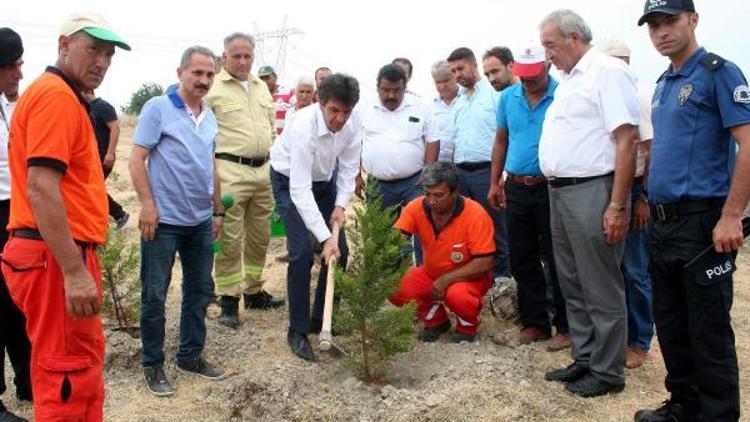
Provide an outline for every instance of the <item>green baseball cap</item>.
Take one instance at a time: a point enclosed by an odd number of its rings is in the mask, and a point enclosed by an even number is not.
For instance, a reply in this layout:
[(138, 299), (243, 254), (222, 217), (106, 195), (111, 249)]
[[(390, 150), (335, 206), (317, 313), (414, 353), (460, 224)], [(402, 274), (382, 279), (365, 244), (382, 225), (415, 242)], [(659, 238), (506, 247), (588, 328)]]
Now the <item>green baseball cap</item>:
[(118, 35), (113, 31), (107, 21), (100, 15), (93, 13), (82, 13), (68, 17), (63, 23), (60, 30), (61, 35), (69, 36), (77, 32), (82, 30), (91, 36), (100, 40), (112, 43), (125, 50), (131, 50), (131, 47)]
[(272, 66), (268, 65), (263, 65), (265, 66), (260, 67), (258, 73), (258, 77), (262, 77), (271, 75), (276, 73)]

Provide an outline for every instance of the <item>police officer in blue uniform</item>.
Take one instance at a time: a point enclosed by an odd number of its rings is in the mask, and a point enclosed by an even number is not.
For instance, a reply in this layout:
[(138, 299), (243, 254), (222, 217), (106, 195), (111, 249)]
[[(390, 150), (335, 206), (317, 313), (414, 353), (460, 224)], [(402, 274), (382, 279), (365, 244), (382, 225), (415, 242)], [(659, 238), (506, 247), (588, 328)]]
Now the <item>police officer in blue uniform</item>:
[[(699, 20), (692, 0), (647, 0), (639, 25), (647, 23), (652, 42), (659, 53), (669, 58), (671, 65), (658, 81), (652, 104), (652, 119), (654, 127), (648, 197), (652, 210), (653, 221), (650, 227), (651, 271), (656, 328), (667, 372), (665, 386), (672, 396), (659, 409), (636, 411), (635, 421), (738, 421), (740, 414), (739, 381), (734, 335), (730, 320), (736, 252), (743, 243), (741, 218), (750, 197), (750, 90), (742, 73), (734, 64), (698, 46), (694, 33)], [(700, 254), (713, 243), (707, 254)]]

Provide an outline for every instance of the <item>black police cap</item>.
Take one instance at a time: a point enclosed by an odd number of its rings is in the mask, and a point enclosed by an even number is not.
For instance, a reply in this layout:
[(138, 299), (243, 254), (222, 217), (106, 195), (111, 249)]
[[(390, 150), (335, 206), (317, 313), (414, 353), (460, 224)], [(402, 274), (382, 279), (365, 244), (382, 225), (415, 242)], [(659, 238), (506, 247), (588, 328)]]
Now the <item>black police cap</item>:
[(661, 13), (671, 15), (678, 15), (684, 12), (695, 12), (695, 7), (692, 0), (646, 0), (644, 8), (644, 12), (638, 22), (638, 26), (644, 25), (649, 15), (657, 13)]
[(9, 28), (5, 27), (0, 28), (0, 67), (5, 67), (14, 64), (23, 54), (23, 46), (21, 38), (16, 32)]

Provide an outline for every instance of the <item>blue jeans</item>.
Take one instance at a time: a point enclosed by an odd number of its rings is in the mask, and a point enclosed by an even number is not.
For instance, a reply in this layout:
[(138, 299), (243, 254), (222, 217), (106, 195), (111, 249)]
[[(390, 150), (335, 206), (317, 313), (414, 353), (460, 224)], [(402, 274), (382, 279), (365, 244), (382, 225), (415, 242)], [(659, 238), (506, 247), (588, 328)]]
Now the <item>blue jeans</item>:
[(191, 364), (199, 357), (205, 345), (206, 333), (205, 317), (208, 305), (214, 295), (214, 285), (212, 277), (213, 262), (212, 239), (212, 221), (210, 219), (196, 226), (178, 226), (166, 224), (158, 224), (154, 240), (141, 241), (141, 275), (142, 289), (141, 320), (141, 337), (143, 346), (142, 361), (143, 366), (162, 365), (165, 359), (163, 350), (165, 334), (165, 304), (176, 253), (180, 255), (183, 276), (182, 285), (182, 299), (180, 323), (180, 343), (177, 355), (178, 363)]
[[(654, 333), (654, 321), (652, 311), (652, 284), (648, 270), (649, 257), (648, 244), (648, 234), (646, 229), (636, 229), (631, 226), (627, 234), (622, 268), (625, 281), (628, 313), (628, 345), (644, 350), (649, 350)], [(634, 183), (631, 192), (632, 210), (642, 190), (642, 183)]]
[(496, 251), (494, 257), (494, 262), (493, 277), (497, 277), (502, 276), (506, 277), (510, 276), (509, 250), (505, 211), (496, 211), (490, 207), (487, 197), (489, 190), (491, 169), (488, 167), (475, 170), (469, 170), (458, 168), (458, 172), (460, 180), (459, 189), (460, 194), (473, 200), (481, 204), (493, 220), (495, 233), (494, 236)]
[[(376, 183), (382, 198), (381, 207), (384, 209), (394, 205), (398, 205), (394, 217), (396, 218), (400, 215), (401, 209), (414, 199), (424, 194), (424, 190), (420, 184), (421, 172), (415, 174), (406, 178), (393, 181), (384, 181), (372, 178)], [(418, 237), (412, 236), (414, 248), (415, 260), (417, 266), (422, 265), (423, 259), (423, 252)]]
[[(290, 197), (289, 186), (289, 178), (271, 168), (271, 183), (279, 214), (283, 221), (287, 232), (287, 249), (289, 253), (289, 261), (287, 271), (287, 285), (289, 308), (290, 329), (304, 335), (310, 334), (310, 295), (311, 269), (313, 264), (314, 256), (310, 240), (310, 233)], [(335, 205), (336, 191), (336, 172), (332, 179), (326, 182), (313, 182), (312, 187), (313, 195), (323, 218), (327, 225)], [(312, 314), (312, 318), (322, 321), (328, 267), (323, 265), (322, 258)], [(346, 268), (348, 256), (348, 249), (344, 230), (341, 230), (338, 241), (341, 254), (339, 264), (342, 268)]]

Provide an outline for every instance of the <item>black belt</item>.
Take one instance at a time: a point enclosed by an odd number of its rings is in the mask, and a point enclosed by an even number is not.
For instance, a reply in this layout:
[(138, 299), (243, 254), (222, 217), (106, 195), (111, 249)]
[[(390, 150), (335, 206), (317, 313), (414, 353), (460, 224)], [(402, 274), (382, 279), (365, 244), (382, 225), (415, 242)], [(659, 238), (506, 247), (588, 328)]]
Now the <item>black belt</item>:
[(456, 167), (466, 171), (474, 171), (486, 169), (491, 167), (491, 162), (465, 162), (461, 163), (456, 163)]
[[(32, 240), (45, 241), (37, 229), (25, 228), (20, 228), (22, 229), (11, 230), (10, 235), (14, 237)], [(90, 242), (86, 242), (74, 239), (74, 242), (78, 245), (83, 248), (94, 248), (98, 246), (96, 243)]]
[(692, 200), (666, 204), (659, 204), (651, 205), (651, 213), (653, 218), (657, 221), (664, 221), (676, 219), (682, 216), (698, 213), (722, 207), (725, 201), (724, 197), (716, 198), (700, 200)]
[(215, 158), (240, 164), (245, 165), (252, 167), (259, 167), (265, 164), (269, 159), (269, 154), (262, 157), (252, 157), (250, 158), (238, 156), (232, 154), (226, 153), (216, 153)]
[(610, 176), (614, 173), (612, 172), (606, 174), (586, 177), (548, 177), (547, 180), (549, 185), (554, 188), (558, 188), (585, 183), (590, 181)]

